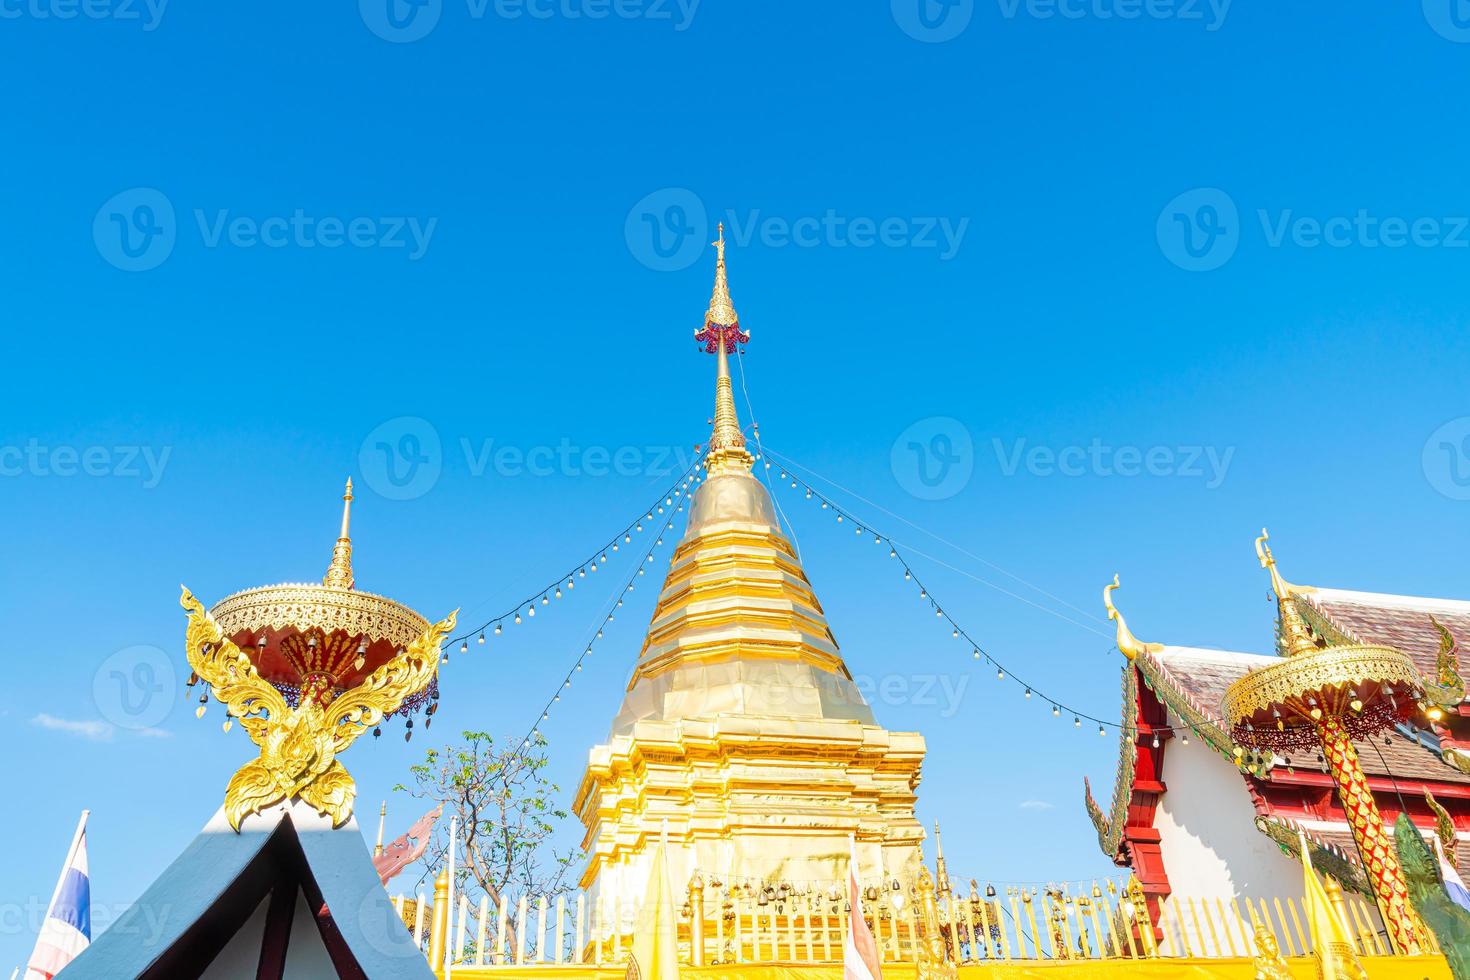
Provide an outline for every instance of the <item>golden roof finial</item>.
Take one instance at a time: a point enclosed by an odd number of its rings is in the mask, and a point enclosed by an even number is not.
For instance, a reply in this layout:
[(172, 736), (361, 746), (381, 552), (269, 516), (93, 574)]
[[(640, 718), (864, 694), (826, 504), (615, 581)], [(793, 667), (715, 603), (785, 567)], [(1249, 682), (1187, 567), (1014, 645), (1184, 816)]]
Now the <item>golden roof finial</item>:
[(734, 308), (728, 286), (725, 257), (725, 240), (723, 236), (723, 223), (718, 224), (718, 238), (712, 244), (717, 248), (717, 259), (714, 286), (708, 311), (706, 317), (706, 325), (738, 326), (738, 316)]
[(1278, 571), (1275, 560), (1268, 543), (1269, 535), (1266, 529), (1262, 528), (1261, 535), (1256, 538), (1255, 545), (1257, 555), (1262, 567), (1268, 569), (1271, 577), (1273, 590), (1279, 600), (1285, 598), (1292, 593), (1294, 587), (1285, 581)]
[(1287, 657), (1316, 651), (1317, 645), (1296, 603), (1295, 596), (1302, 589), (1287, 582), (1280, 574), (1268, 543), (1269, 534), (1263, 527), (1261, 533), (1255, 540), (1256, 553), (1263, 568), (1269, 569), (1273, 591), (1278, 601), (1280, 646)]
[(748, 342), (749, 334), (741, 330), (729, 293), (725, 262), (725, 242), (721, 223), (718, 238), (713, 244), (718, 251), (714, 288), (703, 328), (695, 333), (695, 339), (704, 345), (706, 351), (717, 355), (717, 376), (716, 409), (706, 466), (712, 475), (727, 470), (748, 472), (754, 461), (745, 447), (745, 440), (737, 416), (727, 356), (734, 351), (736, 344)]
[(344, 504), (340, 534), (334, 546), (333, 555), (323, 582), (324, 586), (348, 589), (355, 587), (351, 562), (351, 554), (352, 550), (349, 531), (351, 503), (353, 499), (352, 480), (348, 477), (343, 497)]
[(1121, 612), (1115, 607), (1110, 593), (1121, 586), (1116, 572), (1113, 581), (1104, 588), (1103, 597), (1109, 620), (1116, 623), (1116, 647), (1131, 661), (1143, 653), (1157, 653), (1163, 651), (1163, 644), (1152, 642), (1144, 642), (1137, 639), (1128, 627)]
[(947, 871), (947, 867), (942, 848), (942, 839), (938, 819), (934, 825), (935, 829), (937, 893), (942, 896), (948, 895), (951, 891), (951, 885)]

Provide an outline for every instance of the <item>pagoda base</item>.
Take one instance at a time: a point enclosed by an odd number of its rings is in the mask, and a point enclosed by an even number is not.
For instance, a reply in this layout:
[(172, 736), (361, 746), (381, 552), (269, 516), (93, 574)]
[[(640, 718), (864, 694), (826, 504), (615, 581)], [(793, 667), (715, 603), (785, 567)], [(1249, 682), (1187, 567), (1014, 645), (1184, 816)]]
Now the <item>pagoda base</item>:
[(907, 890), (918, 874), (924, 831), (913, 813), (925, 744), (918, 733), (893, 732), (853, 719), (732, 716), (675, 721), (643, 720), (593, 750), (573, 807), (588, 830), (582, 846), (589, 860), (580, 885), (597, 891), (604, 901), (642, 901), (655, 846), (666, 827), (670, 874), (675, 897), (682, 899), (696, 870), (707, 884), (834, 887), (846, 879), (850, 838), (857, 840), (860, 882), (877, 885), (899, 879)]

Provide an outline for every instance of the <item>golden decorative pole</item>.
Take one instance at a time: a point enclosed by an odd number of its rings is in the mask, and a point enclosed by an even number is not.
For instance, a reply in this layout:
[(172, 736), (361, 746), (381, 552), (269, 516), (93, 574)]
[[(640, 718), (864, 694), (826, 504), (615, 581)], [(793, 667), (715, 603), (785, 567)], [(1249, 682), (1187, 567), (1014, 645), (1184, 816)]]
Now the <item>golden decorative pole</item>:
[(1421, 926), (1409, 905), (1406, 886), (1395, 850), (1362, 769), (1353, 739), (1371, 737), (1417, 714), (1424, 684), (1413, 661), (1400, 651), (1384, 646), (1332, 645), (1319, 648), (1295, 598), (1305, 589), (1287, 583), (1278, 572), (1264, 529), (1255, 546), (1262, 566), (1268, 569), (1279, 606), (1282, 662), (1246, 674), (1227, 689), (1223, 703), (1237, 742), (1279, 752), (1321, 746), (1393, 944), (1399, 953), (1418, 953), (1428, 948)]

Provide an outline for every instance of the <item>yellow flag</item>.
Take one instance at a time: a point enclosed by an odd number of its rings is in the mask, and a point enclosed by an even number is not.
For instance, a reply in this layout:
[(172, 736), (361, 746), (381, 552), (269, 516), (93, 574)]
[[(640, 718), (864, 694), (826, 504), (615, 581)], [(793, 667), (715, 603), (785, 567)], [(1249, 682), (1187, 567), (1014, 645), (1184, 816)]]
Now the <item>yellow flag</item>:
[(1357, 958), (1351, 932), (1334, 907), (1312, 866), (1307, 841), (1303, 832), (1299, 831), (1299, 837), (1304, 874), (1304, 906), (1310, 930), (1320, 980), (1367, 980), (1367, 975)]
[(639, 911), (630, 960), (626, 974), (627, 980), (678, 980), (679, 972), (675, 910), (664, 842), (662, 836), (655, 851), (644, 902)]

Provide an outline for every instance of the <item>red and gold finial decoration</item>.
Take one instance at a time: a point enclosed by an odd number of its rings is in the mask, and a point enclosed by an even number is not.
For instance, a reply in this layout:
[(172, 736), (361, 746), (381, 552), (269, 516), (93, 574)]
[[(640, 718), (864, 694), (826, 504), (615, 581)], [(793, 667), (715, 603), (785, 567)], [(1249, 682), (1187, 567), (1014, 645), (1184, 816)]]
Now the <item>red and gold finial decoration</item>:
[[(302, 800), (340, 827), (350, 817), (357, 789), (337, 757), (367, 730), (378, 734), (382, 718), (429, 703), (426, 714), (433, 715), (438, 698), (437, 677), (444, 637), (453, 629), (457, 611), (434, 625), (400, 602), (354, 589), (349, 528), (352, 487), (347, 481), (340, 534), (322, 584), (284, 584), (248, 590), (226, 598), (209, 611), (185, 588), (180, 598), (189, 620), (185, 637), (191, 671), (190, 686), (203, 685), (198, 715), (204, 715), (210, 693), (226, 707), (225, 731), (238, 720), (261, 753), (237, 771), (226, 789), (225, 814), (236, 831), (248, 817), (279, 804)], [(412, 736), (412, 718), (406, 724), (406, 737)]]
[(735, 353), (736, 344), (745, 345), (749, 340), (749, 334), (742, 331), (729, 293), (725, 260), (725, 241), (723, 235), (723, 223), (718, 224), (719, 237), (712, 243), (717, 249), (716, 275), (710, 303), (702, 329), (696, 332), (695, 340), (703, 344), (706, 353), (715, 354), (723, 342), (726, 354)]
[(746, 449), (746, 441), (738, 420), (727, 356), (736, 350), (736, 345), (748, 342), (749, 334), (741, 330), (729, 291), (725, 260), (725, 242), (721, 223), (717, 240), (712, 243), (717, 249), (717, 260), (714, 286), (703, 328), (695, 333), (695, 340), (703, 344), (706, 352), (717, 356), (716, 408), (709, 450), (705, 458), (706, 471), (712, 476), (724, 473), (748, 473), (755, 460)]
[[(305, 697), (326, 703), (361, 682), (424, 633), (430, 625), (420, 614), (390, 599), (355, 589), (350, 532), (352, 481), (347, 480), (339, 536), (321, 584), (289, 583), (246, 590), (218, 602), (210, 612), (227, 638), (246, 652), (261, 677), (278, 688), (293, 706)], [(437, 696), (437, 684), (420, 691), (400, 710), (412, 710)]]

